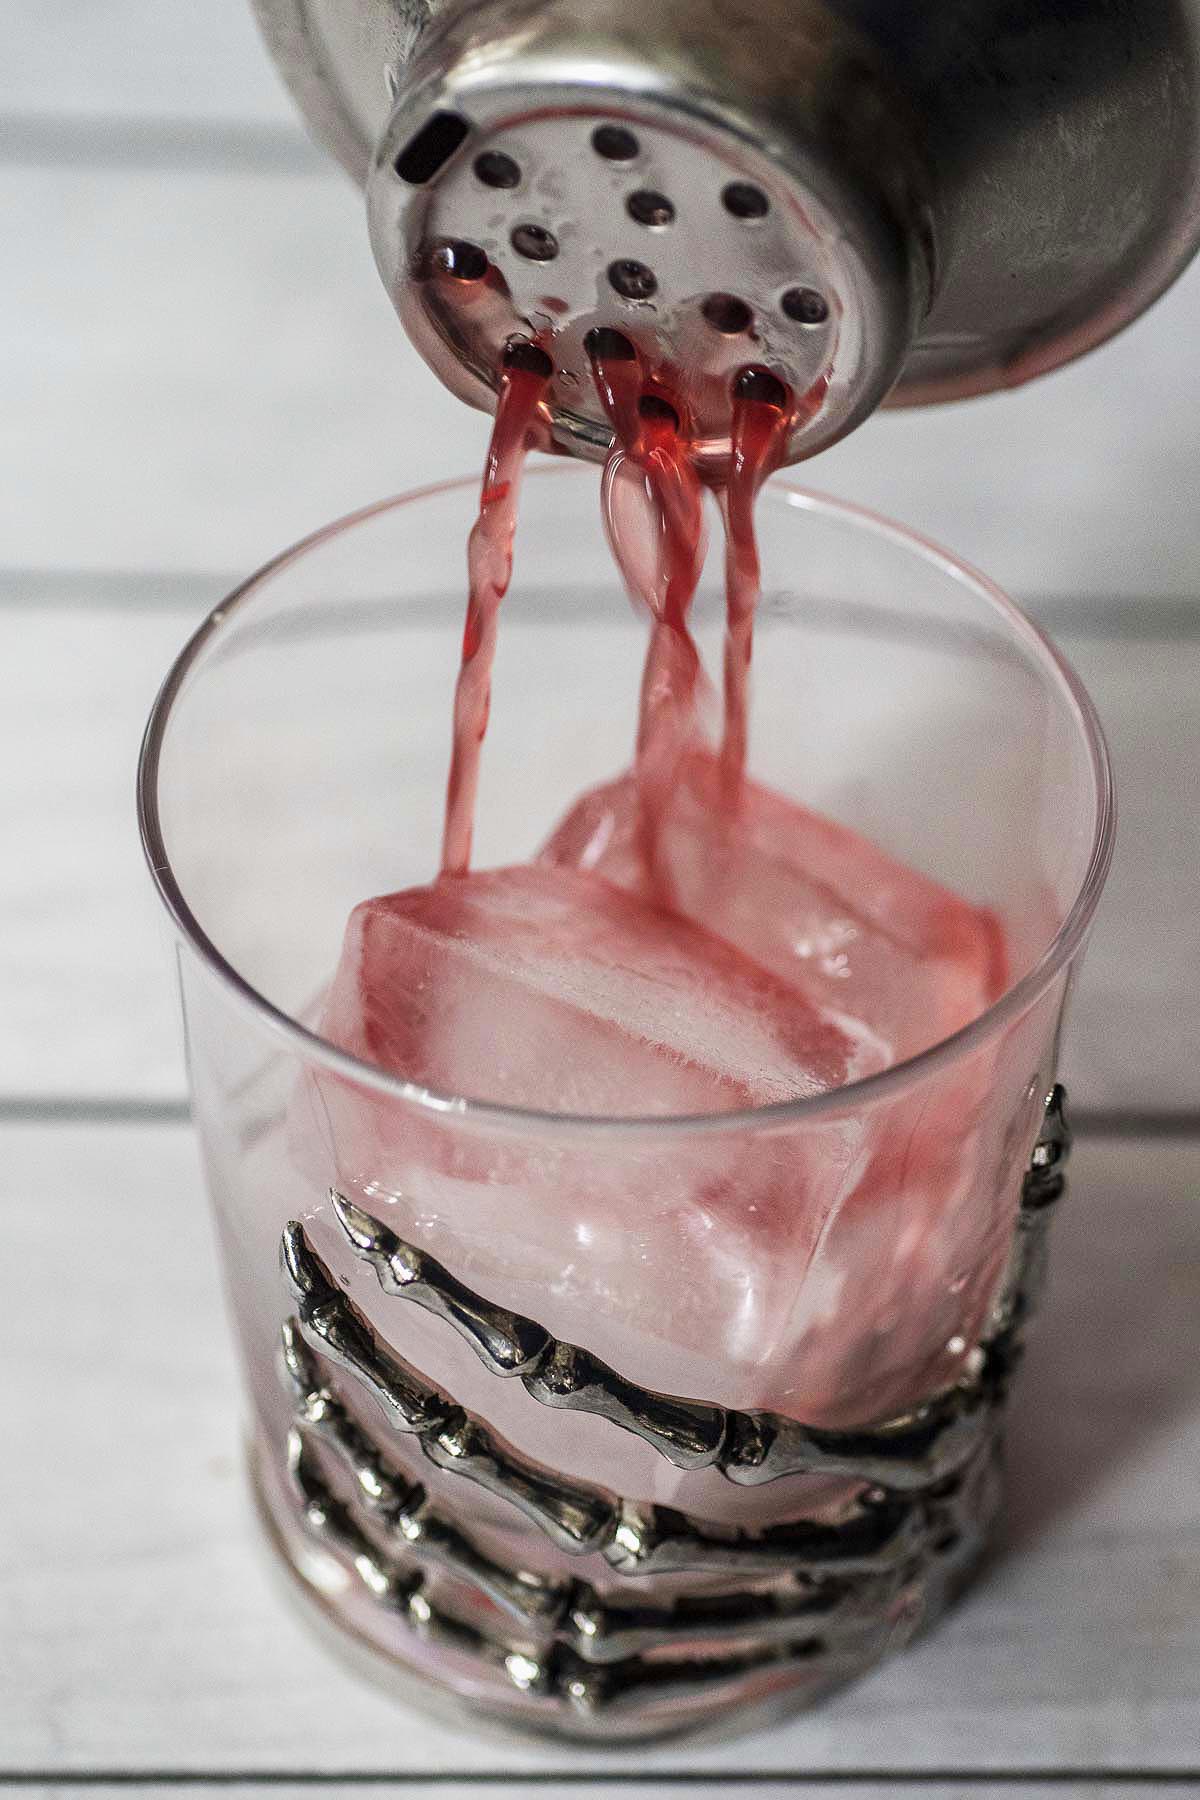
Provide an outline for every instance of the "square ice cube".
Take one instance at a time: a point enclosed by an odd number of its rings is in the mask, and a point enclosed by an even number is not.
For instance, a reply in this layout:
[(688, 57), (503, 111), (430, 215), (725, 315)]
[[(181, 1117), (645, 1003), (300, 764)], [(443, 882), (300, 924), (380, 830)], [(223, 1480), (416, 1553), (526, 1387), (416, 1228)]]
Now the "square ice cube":
[[(899, 862), (856, 833), (755, 783), (746, 782), (736, 811), (724, 804), (717, 762), (705, 752), (690, 755), (664, 818), (661, 860), (678, 910), (805, 993), (816, 1005), (854, 1020), (883, 1040), (888, 1061), (909, 1057), (970, 1023), (1002, 991), (1005, 981), (1004, 939), (996, 917)], [(638, 793), (632, 774), (584, 794), (551, 836), (541, 860), (556, 866), (591, 870), (637, 894), (646, 889), (637, 833)]]
[[(317, 1070), (309, 1077), (306, 1134), (319, 1133), (336, 1183), (489, 1297), (523, 1311), (652, 1386), (751, 1405), (791, 1327), (803, 1275), (857, 1152), (857, 1126), (839, 1118), (803, 1137), (710, 1124), (701, 1131), (595, 1130), (442, 1115)], [(809, 999), (710, 934), (587, 872), (536, 865), (456, 877), (363, 903), (352, 914), (320, 1029), (332, 1043), (421, 1086), (520, 1107), (612, 1118), (725, 1113), (813, 1095), (880, 1066), (873, 1043), (848, 1035)]]

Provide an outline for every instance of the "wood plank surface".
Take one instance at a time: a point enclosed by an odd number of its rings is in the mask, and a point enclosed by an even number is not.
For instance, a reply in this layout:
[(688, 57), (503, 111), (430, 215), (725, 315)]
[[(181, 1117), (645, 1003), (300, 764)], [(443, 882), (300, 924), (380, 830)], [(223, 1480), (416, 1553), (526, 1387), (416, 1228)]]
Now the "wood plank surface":
[(1074, 1192), (1056, 1225), (1054, 1284), (1018, 1389), (1010, 1458), (1012, 1499), (1003, 1541), (984, 1581), (931, 1640), (808, 1718), (728, 1744), (610, 1756), (503, 1738), (430, 1719), (349, 1676), (296, 1619), (252, 1527), (239, 1466), (236, 1393), (192, 1139), (185, 1127), (9, 1127), (0, 1132), (0, 1230), (5, 1248), (4, 1358), (8, 1380), (6, 1528), (0, 1543), (0, 1634), (8, 1665), (0, 1689), (0, 1771), (136, 1771), (483, 1774), (704, 1772), (827, 1772), (1196, 1769), (1200, 1651), (1200, 1366), (1194, 1353), (1200, 1277), (1197, 1145), (1084, 1142), (1077, 1151)]
[[(0, 166), (0, 221), (7, 270), (0, 292), (0, 447), (9, 471), (0, 493), (0, 542), (9, 565), (245, 571), (306, 530), (381, 494), (478, 467), (486, 430), (482, 417), (451, 401), (405, 340), (371, 262), (361, 200), (336, 171), (234, 171), (106, 163), (91, 144), (75, 166)], [(1200, 445), (1200, 367), (1193, 330), (1200, 276), (1196, 268), (1122, 338), (1075, 366), (1020, 391), (953, 406), (878, 417), (805, 471), (811, 484), (876, 507), (947, 543), (1023, 599), (1073, 603), (1085, 614), (1110, 598), (1194, 603), (1200, 591), (1200, 543), (1191, 475)]]
[(876, 420), (803, 473), (815, 485), (903, 518), (982, 566), (1052, 626), (1094, 693), (1112, 743), (1123, 812), (1117, 860), (1076, 1004), (1065, 1062), (1077, 1106), (1119, 1117), (1132, 1136), (1080, 1143), (1072, 1198), (1056, 1225), (1053, 1284), (1016, 1394), (1008, 1523), (986, 1578), (936, 1637), (809, 1719), (729, 1744), (612, 1756), (574, 1753), (426, 1718), (354, 1678), (308, 1633), (259, 1542), (240, 1474), (237, 1392), (192, 1134), (181, 1124), (185, 1090), (166, 939), (137, 847), (131, 790), (138, 738), (157, 683), (190, 628), (233, 580), (306, 530), (377, 495), (479, 467), (487, 422), (452, 402), (406, 343), (372, 265), (359, 196), (307, 142), (242, 0), (182, 8), (155, 0), (0, 0), (0, 752), (0, 1340), (6, 1399), (0, 1510), (0, 1787), (30, 1797), (221, 1791), (244, 1800), (393, 1790), (441, 1797), (724, 1794), (1126, 1800), (1156, 1790), (1200, 1794), (1200, 1138), (1184, 1135), (1200, 1116), (1200, 732), (1200, 540), (1193, 489), (1200, 445), (1199, 268), (1123, 337), (1077, 366), (1014, 394)]
[[(299, 1800), (341, 1792), (369, 1796), (390, 1792), (426, 1794), (432, 1800), (531, 1800), (580, 1800), (581, 1794), (612, 1794), (614, 1800), (658, 1800), (677, 1791), (693, 1800), (722, 1800), (731, 1793), (753, 1795), (755, 1800), (933, 1800), (1012, 1800), (1015, 1793), (1023, 1800), (1143, 1800), (1149, 1790), (1181, 1796), (1200, 1794), (1200, 1779), (1171, 1780), (1156, 1772), (1151, 1779), (1114, 1781), (1089, 1777), (1043, 1782), (1020, 1777), (1017, 1782), (972, 1778), (959, 1772), (942, 1778), (827, 1780), (793, 1776), (742, 1779), (726, 1774), (718, 1780), (669, 1784), (660, 1776), (651, 1781), (625, 1780), (603, 1785), (591, 1776), (531, 1783), (527, 1775), (517, 1782), (469, 1780), (432, 1783), (419, 1774), (410, 1780), (402, 1774), (351, 1783), (339, 1778), (264, 1783), (251, 1781), (220, 1782), (220, 1793), (235, 1800), (260, 1800), (268, 1792), (273, 1800)], [(87, 1792), (106, 1800), (133, 1791), (145, 1800), (163, 1800), (182, 1791), (212, 1792), (212, 1784), (151, 1781), (88, 1784)], [(77, 1786), (20, 1784), (24, 1800), (67, 1800), (81, 1792)]]
[[(93, 590), (46, 576), (25, 603), (0, 604), (0, 762), (21, 770), (21, 780), (0, 786), (0, 832), (20, 853), (0, 859), (0, 986), (10, 1029), (0, 1034), (0, 1095), (109, 1097), (183, 1101), (185, 1086), (167, 953), (168, 935), (141, 858), (134, 819), (134, 772), (141, 731), (159, 682), (203, 605), (218, 596), (213, 582), (196, 582), (190, 604), (168, 594), (161, 610), (107, 580)], [(1200, 862), (1200, 813), (1187, 799), (1200, 781), (1200, 739), (1193, 724), (1200, 683), (1200, 641), (1096, 639), (1070, 635), (1061, 640), (1090, 686), (1112, 742), (1122, 814), (1116, 861), (1073, 1011), (1064, 1067), (1078, 1108), (1185, 1112), (1200, 1109), (1200, 918), (1196, 877)], [(506, 694), (506, 707), (539, 706), (536, 670), (528, 696)]]

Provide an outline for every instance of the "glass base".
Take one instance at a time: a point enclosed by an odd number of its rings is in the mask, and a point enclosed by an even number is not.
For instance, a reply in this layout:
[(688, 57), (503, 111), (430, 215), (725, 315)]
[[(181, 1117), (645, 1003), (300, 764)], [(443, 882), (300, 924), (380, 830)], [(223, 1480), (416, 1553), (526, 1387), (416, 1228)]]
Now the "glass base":
[[(676, 1644), (616, 1665), (584, 1665), (600, 1682), (572, 1682), (581, 1660), (568, 1656), (549, 1693), (522, 1686), (523, 1668), (554, 1666), (554, 1648), (499, 1628), (495, 1645), (469, 1644), (479, 1625), (435, 1606), (398, 1605), (395, 1593), (380, 1588), (351, 1541), (339, 1544), (326, 1525), (314, 1529), (311, 1504), (288, 1479), (270, 1442), (252, 1440), (247, 1455), (253, 1492), (265, 1533), (310, 1626), (353, 1671), (391, 1694), (455, 1723), (471, 1717), (495, 1727), (609, 1748), (640, 1745), (684, 1735), (709, 1742), (753, 1731), (812, 1706), (859, 1678), (933, 1627), (968, 1587), (984, 1555), (1002, 1503), (1001, 1444), (999, 1430), (976, 1459), (931, 1502), (927, 1540), (920, 1551), (860, 1597), (854, 1627), (830, 1640), (817, 1635), (772, 1644), (750, 1634), (738, 1640), (694, 1639), (685, 1649)], [(833, 1576), (828, 1598), (835, 1607), (845, 1582)], [(615, 1668), (617, 1684), (603, 1680)]]
[[(258, 1505), (276, 1550), (320, 1615), (394, 1684), (411, 1676), (480, 1715), (525, 1730), (609, 1746), (687, 1733), (743, 1731), (810, 1705), (876, 1666), (939, 1619), (979, 1565), (1000, 1506), (1002, 1440), (1008, 1382), (1043, 1275), (1046, 1225), (1062, 1192), (1069, 1142), (1061, 1089), (1054, 1089), (1024, 1182), (1009, 1272), (967, 1376), (909, 1413), (870, 1430), (823, 1432), (768, 1414), (718, 1413), (719, 1433), (705, 1452), (737, 1488), (760, 1471), (778, 1497), (771, 1521), (734, 1525), (580, 1484), (522, 1456), (385, 1347), (313, 1248), (300, 1222), (287, 1226), (281, 1253), (296, 1310), (284, 1323), (273, 1414), (261, 1412), (249, 1456)], [(363, 1253), (388, 1256), (396, 1284), (453, 1324), (463, 1357), (507, 1367), (540, 1327), (485, 1302), (406, 1246), (380, 1242), (354, 1217)], [(718, 1411), (638, 1389), (590, 1358), (586, 1385), (559, 1382), (550, 1404), (594, 1414), (678, 1457), (681, 1427)], [(540, 1333), (538, 1353), (562, 1374), (567, 1349)]]

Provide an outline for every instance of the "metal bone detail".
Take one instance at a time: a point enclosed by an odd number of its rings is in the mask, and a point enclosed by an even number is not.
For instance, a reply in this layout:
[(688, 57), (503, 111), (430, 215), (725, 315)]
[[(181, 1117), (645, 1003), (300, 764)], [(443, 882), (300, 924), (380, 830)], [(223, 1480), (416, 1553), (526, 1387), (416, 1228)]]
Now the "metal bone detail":
[[(1042, 1275), (1045, 1225), (1061, 1192), (1070, 1142), (1060, 1088), (1054, 1088), (1025, 1181), (1009, 1273), (956, 1412), (941, 1397), (907, 1418), (862, 1434), (806, 1432), (821, 1445), (836, 1439), (838, 1463), (820, 1462), (864, 1484), (857, 1512), (837, 1526), (801, 1520), (750, 1532), (709, 1524), (664, 1507), (638, 1504), (530, 1466), (387, 1349), (331, 1276), (298, 1223), (285, 1229), (282, 1258), (299, 1310), (283, 1327), (282, 1370), (296, 1403), (288, 1466), (307, 1529), (330, 1545), (382, 1607), (398, 1614), (418, 1636), (496, 1671), (516, 1691), (585, 1718), (664, 1697), (711, 1696), (753, 1674), (815, 1664), (823, 1677), (859, 1672), (908, 1635), (978, 1549), (982, 1518), (994, 1507), (1003, 1389)], [(413, 1435), (436, 1467), (465, 1475), (513, 1505), (571, 1554), (599, 1553), (621, 1575), (694, 1572), (758, 1578), (758, 1588), (677, 1597), (664, 1603), (615, 1600), (584, 1581), (535, 1574), (488, 1556), (408, 1478), (329, 1384), (327, 1364), (355, 1377), (398, 1432)], [(402, 1293), (451, 1321), (494, 1374), (537, 1380), (563, 1351), (567, 1362), (586, 1353), (558, 1344), (535, 1322), (490, 1306), (358, 1209), (339, 1203), (339, 1219), (358, 1252), (374, 1264), (385, 1291)], [(431, 1582), (440, 1573), (497, 1606), (512, 1627), (470, 1624), (442, 1605)], [(926, 1478), (918, 1486), (910, 1462), (898, 1483), (877, 1483), (880, 1466), (893, 1473), (892, 1448), (916, 1429), (926, 1434), (917, 1456)], [(696, 1404), (697, 1416), (720, 1415), (726, 1450), (745, 1444), (759, 1417)], [(936, 1440), (947, 1420), (972, 1420), (970, 1440), (955, 1431), (950, 1457)], [(323, 1460), (355, 1497), (347, 1505), (325, 1478)], [(598, 1379), (612, 1373), (590, 1356), (585, 1367)], [(643, 1391), (621, 1381), (623, 1407)], [(655, 1442), (640, 1415), (638, 1435)]]
[(993, 1310), (992, 1337), (1005, 1333), (1012, 1342), (1035, 1308), (1046, 1276), (1048, 1226), (1056, 1203), (1066, 1189), (1066, 1164), (1071, 1150), (1071, 1134), (1066, 1115), (1064, 1089), (1056, 1085), (1047, 1101), (1042, 1126), (1024, 1179), (1017, 1227), (1008, 1276), (1000, 1299)]
[(443, 1569), (477, 1588), (518, 1622), (530, 1627), (543, 1621), (558, 1622), (565, 1598), (561, 1585), (510, 1572), (480, 1552), (458, 1528), (435, 1511), (424, 1488), (390, 1465), (385, 1453), (322, 1382), (320, 1365), (305, 1343), (294, 1321), (286, 1322), (282, 1333), (282, 1367), (297, 1397), (297, 1431), (324, 1444), (352, 1478), (354, 1491), (364, 1507), (384, 1525), (390, 1550)]
[(283, 1329), (282, 1367), (299, 1400), (289, 1457), (293, 1474), (303, 1461), (310, 1438), (323, 1446), (352, 1481), (354, 1493), (376, 1524), (376, 1555), (439, 1568), (486, 1596), (527, 1632), (550, 1632), (584, 1661), (602, 1665), (686, 1638), (752, 1640), (757, 1643), (790, 1642), (801, 1628), (819, 1625), (824, 1635), (861, 1629), (864, 1596), (895, 1589), (896, 1576), (883, 1576), (864, 1589), (836, 1579), (818, 1584), (802, 1576), (791, 1576), (770, 1592), (687, 1597), (666, 1605), (616, 1603), (601, 1596), (588, 1582), (554, 1579), (503, 1565), (479, 1550), (466, 1534), (438, 1514), (422, 1485), (407, 1480), (322, 1382), (319, 1365), (290, 1321)]
[(613, 1502), (604, 1493), (543, 1474), (522, 1460), (384, 1347), (347, 1297), (334, 1284), (328, 1269), (312, 1249), (301, 1225), (294, 1222), (284, 1228), (282, 1247), (283, 1264), (300, 1305), (299, 1325), (306, 1338), (315, 1339), (322, 1352), (366, 1387), (397, 1431), (416, 1436), (426, 1457), (437, 1467), (453, 1471), (502, 1496), (542, 1528), (563, 1549), (573, 1554), (601, 1548), (614, 1531)]
[(312, 1248), (300, 1224), (286, 1226), (282, 1246), (284, 1268), (299, 1305), (299, 1316), (287, 1336), (359, 1380), (398, 1432), (416, 1436), (426, 1457), (438, 1468), (470, 1479), (519, 1510), (568, 1554), (600, 1553), (617, 1572), (632, 1575), (702, 1571), (791, 1572), (814, 1577), (831, 1572), (878, 1573), (904, 1560), (915, 1549), (920, 1533), (919, 1513), (899, 1495), (866, 1502), (843, 1523), (832, 1525), (802, 1521), (751, 1532), (705, 1525), (671, 1508), (622, 1500), (604, 1490), (543, 1472), (525, 1461), (383, 1347)]
[[(321, 1477), (299, 1432), (293, 1432), (289, 1445), (289, 1474), (300, 1497), (306, 1528), (342, 1556), (375, 1599), (402, 1616), (419, 1637), (493, 1667), (519, 1692), (558, 1701), (586, 1715), (662, 1696), (708, 1695), (714, 1688), (764, 1669), (838, 1658), (826, 1634), (803, 1630), (806, 1623), (826, 1624), (812, 1606), (816, 1619), (776, 1613), (777, 1641), (761, 1636), (726, 1654), (705, 1653), (666, 1659), (624, 1653), (627, 1644), (653, 1645), (732, 1634), (750, 1641), (763, 1612), (747, 1618), (740, 1632), (729, 1629), (737, 1603), (749, 1612), (754, 1596), (732, 1597), (734, 1606), (715, 1601), (681, 1602), (670, 1631), (659, 1624), (668, 1609), (625, 1609), (633, 1623), (605, 1642), (606, 1655), (596, 1654), (603, 1637), (602, 1609), (572, 1613), (573, 1635), (581, 1650), (556, 1639), (544, 1648), (504, 1639), (455, 1617), (428, 1598), (425, 1575), (398, 1567), (370, 1538)], [(852, 1640), (842, 1650), (853, 1654)]]
[(401, 1240), (383, 1223), (332, 1189), (333, 1210), (353, 1250), (372, 1265), (384, 1293), (410, 1300), (453, 1326), (493, 1375), (519, 1378), (532, 1397), (547, 1406), (595, 1414), (612, 1420), (659, 1450), (676, 1467), (690, 1471), (711, 1466), (721, 1459), (728, 1433), (728, 1415), (722, 1407), (654, 1394), (628, 1381), (580, 1347), (557, 1340), (537, 1322), (502, 1308), (471, 1292), (429, 1255)]
[(518, 1379), (538, 1403), (602, 1417), (649, 1444), (678, 1469), (715, 1468), (737, 1485), (755, 1485), (800, 1473), (861, 1480), (898, 1492), (917, 1491), (948, 1477), (977, 1451), (989, 1411), (1002, 1396), (1015, 1359), (1014, 1328), (1029, 1310), (1041, 1274), (1042, 1242), (1049, 1205), (1063, 1190), (1062, 1164), (1070, 1148), (1060, 1086), (1047, 1100), (1045, 1119), (1024, 1185), (1014, 1265), (1005, 1296), (996, 1310), (993, 1329), (964, 1378), (913, 1411), (866, 1431), (833, 1431), (812, 1427), (774, 1413), (737, 1411), (706, 1402), (660, 1394), (638, 1386), (580, 1347), (556, 1339), (540, 1324), (471, 1292), (430, 1255), (400, 1239), (387, 1225), (333, 1189), (329, 1197), (349, 1245), (372, 1266), (385, 1294), (410, 1300), (451, 1325), (495, 1376)]

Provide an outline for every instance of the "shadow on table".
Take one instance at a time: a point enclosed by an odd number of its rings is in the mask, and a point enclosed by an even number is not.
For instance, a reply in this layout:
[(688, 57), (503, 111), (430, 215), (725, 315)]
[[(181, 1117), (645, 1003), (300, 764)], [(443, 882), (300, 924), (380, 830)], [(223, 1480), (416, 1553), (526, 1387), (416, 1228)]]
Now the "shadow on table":
[(1077, 1144), (1071, 1170), (1071, 1186), (1052, 1229), (1050, 1275), (1040, 1313), (1031, 1326), (1025, 1363), (1016, 1381), (1008, 1453), (1008, 1504), (997, 1554), (1024, 1544), (1136, 1458), (1147, 1440), (1200, 1419), (1200, 1141), (1143, 1143), (1090, 1139)]

